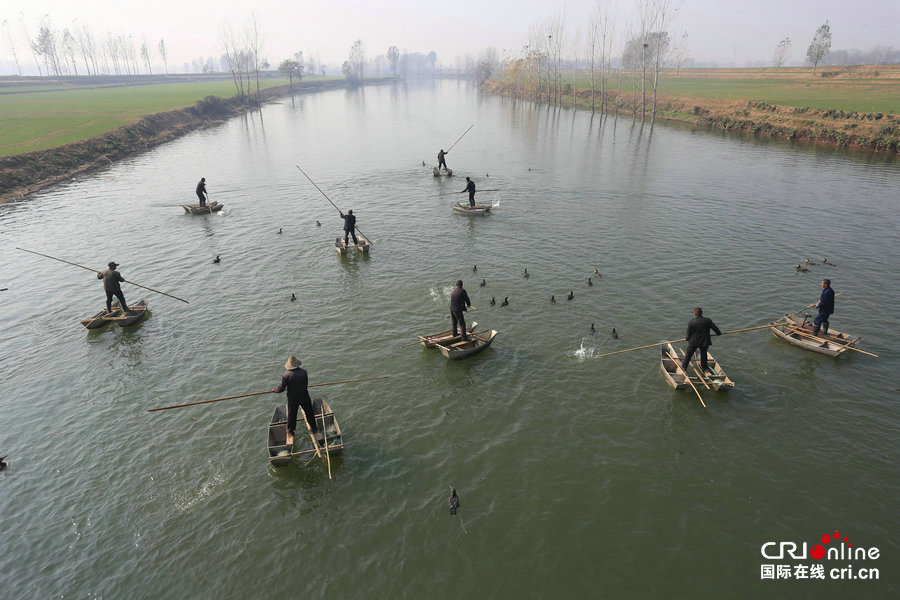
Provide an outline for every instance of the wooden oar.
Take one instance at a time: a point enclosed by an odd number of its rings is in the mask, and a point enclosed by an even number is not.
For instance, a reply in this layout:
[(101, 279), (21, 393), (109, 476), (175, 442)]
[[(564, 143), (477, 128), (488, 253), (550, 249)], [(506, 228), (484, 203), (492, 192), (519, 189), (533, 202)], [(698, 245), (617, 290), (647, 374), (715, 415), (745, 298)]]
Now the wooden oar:
[(325, 410), (323, 404), (321, 418), (322, 416), (322, 432), (324, 441), (324, 445), (327, 463), (329, 479), (332, 479), (331, 470), (330, 455), (328, 447), (327, 433), (325, 419)]
[(473, 123), (450, 147), (445, 153), (449, 153), (456, 144), (474, 127)]
[[(688, 361), (692, 368), (699, 378), (701, 382), (707, 390), (711, 389), (711, 388), (708, 382), (704, 377), (701, 370), (692, 361)], [(679, 348), (682, 357), (685, 357), (687, 355), (683, 349)]]
[[(295, 165), (300, 171), (316, 188), (328, 201), (333, 207), (339, 211), (339, 213), (343, 214), (343, 211), (337, 207), (324, 192), (303, 170), (299, 165)], [(371, 240), (361, 232), (358, 227), (354, 226), (357, 232), (359, 232), (360, 236), (367, 240), (371, 246), (372, 243)]]
[(789, 326), (789, 332), (796, 333), (816, 340), (834, 345), (843, 348), (856, 351), (873, 357), (880, 357), (876, 354), (858, 349), (851, 345), (841, 344), (832, 340), (814, 335), (796, 326)]
[[(17, 250), (20, 250), (48, 258), (55, 260), (97, 273), (99, 273), (99, 270), (90, 268), (82, 265), (44, 254), (22, 248), (16, 247)], [(167, 296), (185, 303), (189, 303), (188, 301), (173, 295), (127, 280), (123, 282), (157, 293)]]
[[(242, 398), (273, 393), (272, 390), (252, 393), (201, 401), (148, 409), (148, 412), (158, 411), (197, 405), (211, 403), (226, 400)], [(307, 388), (347, 383), (385, 379), (389, 378), (386, 375), (385, 377), (365, 378), (315, 384), (308, 385)]]
[(305, 411), (303, 411), (302, 407), (298, 406), (298, 410), (303, 418), (304, 423), (306, 427), (316, 453), (319, 458), (322, 458), (321, 452), (320, 452), (318, 444), (316, 441), (311, 428), (305, 416)]
[[(659, 346), (668, 342), (661, 342), (632, 348), (616, 351), (595, 356), (594, 358), (598, 358), (647, 348)], [(721, 335), (725, 335), (754, 330), (770, 328), (775, 323), (770, 323), (770, 324), (745, 328), (723, 332)], [(671, 343), (676, 343), (686, 341), (686, 338), (675, 340), (671, 340)]]
[[(667, 350), (666, 354), (673, 363), (678, 373), (682, 374), (687, 382), (693, 390), (697, 396), (700, 401), (702, 406), (706, 408), (705, 402), (703, 400), (699, 392), (695, 386), (686, 372), (682, 368), (678, 359), (678, 355), (671, 355)], [(672, 343), (670, 342), (664, 342), (667, 343)]]

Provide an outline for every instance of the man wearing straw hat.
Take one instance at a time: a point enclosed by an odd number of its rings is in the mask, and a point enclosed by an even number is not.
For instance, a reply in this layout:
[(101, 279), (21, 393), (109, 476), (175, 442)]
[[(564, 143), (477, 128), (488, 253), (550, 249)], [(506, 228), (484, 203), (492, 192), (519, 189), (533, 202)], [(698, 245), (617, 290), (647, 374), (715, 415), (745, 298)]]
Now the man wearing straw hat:
[(112, 261), (108, 263), (108, 269), (101, 272), (97, 271), (97, 279), (102, 279), (104, 283), (104, 287), (106, 294), (106, 308), (108, 313), (113, 313), (111, 305), (113, 296), (117, 297), (123, 310), (129, 310), (120, 286), (120, 282), (125, 282), (123, 276), (116, 270), (118, 264)]
[(307, 422), (314, 436), (317, 430), (312, 402), (308, 393), (308, 376), (307, 371), (301, 368), (301, 360), (292, 355), (287, 360), (285, 364), (287, 371), (283, 374), (281, 384), (271, 391), (275, 393), (280, 393), (287, 390), (288, 406), (288, 420), (287, 427), (288, 431), (287, 444), (293, 444), (294, 431), (296, 426), (298, 406), (302, 408)]

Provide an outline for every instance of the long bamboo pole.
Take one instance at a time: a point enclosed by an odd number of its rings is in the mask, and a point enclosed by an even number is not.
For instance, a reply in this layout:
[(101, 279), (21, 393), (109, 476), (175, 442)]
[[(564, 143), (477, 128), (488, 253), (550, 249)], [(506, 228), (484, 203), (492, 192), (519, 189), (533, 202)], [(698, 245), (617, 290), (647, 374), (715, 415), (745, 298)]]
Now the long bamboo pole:
[[(690, 366), (694, 372), (699, 378), (701, 382), (707, 390), (711, 389), (709, 383), (702, 373), (701, 369), (692, 361), (689, 361)], [(685, 357), (687, 355), (683, 349), (679, 348), (682, 357)]]
[[(785, 316), (792, 316), (802, 311), (815, 306), (819, 302), (816, 302), (802, 308), (791, 313), (786, 314)], [(846, 292), (844, 291), (838, 293), (837, 294), (836, 292), (835, 297), (842, 295)]]
[(472, 124), (450, 147), (445, 153), (449, 153), (456, 144), (474, 127), (474, 124)]
[[(271, 389), (267, 391), (257, 392), (245, 394), (187, 403), (149, 409), (148, 412), (158, 411), (197, 405), (217, 402), (225, 400), (235, 399), (248, 397), (273, 393)], [(347, 380), (323, 383), (313, 384), (307, 386), (308, 388), (355, 382), (369, 381), (385, 379), (389, 377), (377, 377), (373, 378), (368, 378)]]
[(299, 412), (300, 410), (300, 414), (303, 418), (303, 420), (308, 432), (308, 434), (312, 442), (316, 454), (319, 458), (323, 458), (322, 457), (319, 447), (311, 428), (306, 418), (305, 412), (299, 405), (298, 408)]
[[(642, 346), (616, 351), (595, 356), (594, 358), (599, 358), (646, 348), (654, 347), (662, 345), (669, 342), (660, 342), (658, 343), (650, 344)], [(732, 334), (742, 332), (770, 328), (774, 324), (770, 323), (770, 324), (745, 328), (723, 332), (722, 335)], [(676, 343), (686, 341), (686, 338), (675, 340), (671, 340), (671, 343)]]
[[(339, 211), (339, 213), (343, 214), (340, 208), (335, 204), (330, 199), (324, 192), (303, 170), (299, 165), (295, 165), (300, 171), (316, 188), (328, 201), (333, 207)], [(358, 227), (354, 226), (357, 232), (359, 232), (360, 236), (367, 240), (371, 244), (372, 244), (371, 240), (366, 236), (363, 233)]]
[(327, 433), (325, 419), (325, 410), (323, 404), (321, 418), (322, 416), (322, 431), (323, 435), (325, 452), (327, 464), (328, 472), (329, 479), (332, 479), (330, 457), (328, 446)]
[[(90, 268), (85, 266), (48, 255), (22, 248), (16, 247), (17, 250), (20, 250), (48, 258), (94, 272), (99, 274), (99, 270)], [(178, 297), (134, 282), (125, 279), (124, 282), (157, 293), (167, 296), (185, 303), (190, 303), (186, 300)]]

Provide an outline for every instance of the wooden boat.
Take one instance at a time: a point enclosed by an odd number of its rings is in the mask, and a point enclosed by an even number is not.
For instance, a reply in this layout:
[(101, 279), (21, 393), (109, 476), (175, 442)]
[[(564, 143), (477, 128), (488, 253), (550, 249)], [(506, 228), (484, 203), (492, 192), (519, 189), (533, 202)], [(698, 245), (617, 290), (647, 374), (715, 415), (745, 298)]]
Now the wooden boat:
[[(436, 344), (441, 344), (446, 345), (461, 341), (461, 335), (454, 336), (452, 329), (450, 329), (442, 332), (429, 335), (421, 335), (417, 336), (420, 341), (422, 346), (429, 349), (436, 347)], [(477, 325), (477, 321), (473, 321), (467, 328), (467, 332), (471, 333)]]
[(674, 389), (686, 389), (691, 388), (686, 375), (698, 390), (703, 389), (711, 389), (715, 391), (726, 391), (734, 388), (734, 382), (727, 376), (719, 362), (707, 351), (707, 365), (711, 371), (701, 371), (699, 364), (699, 357), (693, 358), (686, 372), (679, 368), (684, 356), (683, 349), (678, 355), (671, 343), (667, 342), (661, 346), (661, 368), (667, 383)]
[(120, 320), (124, 318), (121, 314), (118, 303), (114, 303), (112, 311), (102, 310), (92, 317), (81, 319), (80, 322), (86, 329), (98, 329), (103, 327), (112, 322)]
[[(340, 427), (328, 403), (322, 398), (317, 398), (312, 401), (319, 432), (324, 431), (325, 435), (319, 433), (315, 441), (308, 435), (302, 437), (300, 431), (295, 431), (294, 445), (287, 445), (287, 404), (276, 406), (271, 420), (267, 430), (267, 446), (269, 463), (276, 467), (284, 466), (290, 462), (293, 457), (315, 454), (317, 448), (320, 453), (325, 452), (326, 444), (329, 454), (340, 451), (344, 448)], [(298, 412), (298, 418), (297, 429), (306, 424), (303, 415)], [(294, 446), (301, 443), (305, 445), (314, 447), (294, 452)]]
[(830, 328), (827, 335), (820, 332), (816, 337), (812, 333), (814, 325), (805, 317), (801, 319), (791, 315), (786, 315), (783, 321), (770, 324), (774, 335), (791, 344), (807, 350), (835, 357), (845, 352), (848, 347), (856, 346), (861, 341), (861, 337), (855, 337)]
[(224, 206), (224, 205), (214, 201), (204, 206), (198, 204), (194, 205), (181, 205), (184, 209), (186, 213), (197, 215), (210, 214), (220, 211)]
[(451, 206), (456, 213), (462, 214), (479, 215), (487, 213), (492, 209), (492, 205), (478, 205), (472, 206), (467, 202), (460, 202)]
[(335, 248), (338, 254), (345, 255), (350, 247), (355, 247), (359, 252), (368, 253), (371, 245), (368, 241), (362, 238), (358, 238), (358, 243), (354, 245), (345, 243), (344, 239), (340, 236), (336, 238), (335, 244)]
[(435, 343), (435, 347), (439, 349), (444, 357), (453, 360), (460, 360), (481, 352), (491, 344), (498, 333), (496, 330), (485, 330), (470, 335), (468, 340), (445, 344)]
[[(138, 303), (130, 305), (129, 310), (124, 313), (124, 319), (116, 321), (120, 327), (128, 327), (137, 324), (145, 315), (148, 309), (147, 303), (147, 299), (141, 299)], [(117, 310), (120, 308), (117, 300), (113, 305), (113, 308)]]
[(453, 172), (452, 169), (447, 169), (446, 171), (442, 171), (436, 167), (433, 167), (433, 176), (438, 177), (443, 176), (441, 175), (448, 176), (452, 176)]

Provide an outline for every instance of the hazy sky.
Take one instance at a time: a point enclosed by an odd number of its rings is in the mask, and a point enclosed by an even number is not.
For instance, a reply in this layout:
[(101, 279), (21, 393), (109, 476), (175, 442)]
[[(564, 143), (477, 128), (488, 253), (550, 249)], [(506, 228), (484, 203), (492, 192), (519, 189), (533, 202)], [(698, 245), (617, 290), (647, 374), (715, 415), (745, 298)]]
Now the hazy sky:
[[(412, 52), (437, 52), (439, 62), (450, 66), (467, 54), (476, 55), (489, 45), (516, 53), (527, 43), (528, 27), (566, 10), (569, 40), (579, 28), (584, 31), (596, 0), (572, 0), (565, 2), (526, 0), (394, 0), (390, 2), (353, 0), (263, 0), (254, 9), (264, 32), (264, 54), (274, 65), (298, 50), (316, 51), (324, 62), (335, 67), (344, 61), (354, 40), (363, 39), (369, 58), (385, 53), (390, 44)], [(828, 19), (833, 31), (833, 49), (870, 49), (877, 45), (900, 47), (900, 0), (684, 0), (669, 30), (676, 37), (686, 30), (690, 57), (698, 61), (744, 66), (749, 61), (770, 61), (777, 42), (788, 35), (793, 42), (790, 61), (801, 61), (817, 28)], [(156, 0), (143, 4), (109, 0), (0, 0), (0, 21), (6, 20), (16, 43), (20, 63), (27, 66), (34, 62), (22, 36), (20, 23), (24, 22), (33, 36), (46, 14), (57, 29), (85, 23), (96, 33), (112, 32), (130, 34), (138, 41), (144, 33), (154, 46), (164, 37), (169, 50), (169, 65), (179, 66), (201, 56), (219, 57), (223, 52), (218, 36), (223, 22), (229, 21), (236, 30), (242, 30), (253, 3), (224, 0)], [(636, 15), (637, 0), (605, 0), (612, 2), (620, 36)], [(12, 58), (4, 29), (0, 31), (0, 61), (8, 72)], [(613, 51), (618, 54), (622, 43), (618, 43)]]

